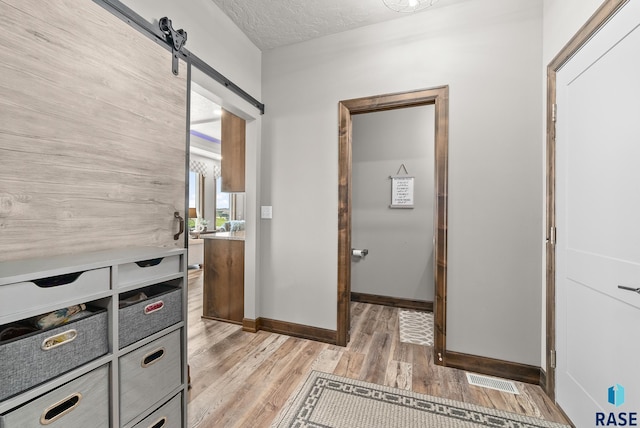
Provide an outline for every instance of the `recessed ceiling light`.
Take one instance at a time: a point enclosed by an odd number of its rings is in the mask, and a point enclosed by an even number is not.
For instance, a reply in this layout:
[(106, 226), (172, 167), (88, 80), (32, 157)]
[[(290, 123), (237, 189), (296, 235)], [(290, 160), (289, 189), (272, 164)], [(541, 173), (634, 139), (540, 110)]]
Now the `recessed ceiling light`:
[(429, 7), (435, 4), (439, 0), (383, 0), (384, 5), (395, 12), (408, 13), (412, 13)]

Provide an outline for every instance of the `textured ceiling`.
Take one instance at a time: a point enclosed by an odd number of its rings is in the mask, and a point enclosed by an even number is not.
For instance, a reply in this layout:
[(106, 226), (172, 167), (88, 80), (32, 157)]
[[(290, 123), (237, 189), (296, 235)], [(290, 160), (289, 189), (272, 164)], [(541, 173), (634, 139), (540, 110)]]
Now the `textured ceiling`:
[[(251, 40), (262, 51), (352, 29), (388, 20), (401, 18), (410, 15), (389, 10), (380, 0), (218, 0), (213, 0), (222, 10)], [(470, 0), (441, 0), (433, 6), (415, 13), (427, 13), (431, 9)]]

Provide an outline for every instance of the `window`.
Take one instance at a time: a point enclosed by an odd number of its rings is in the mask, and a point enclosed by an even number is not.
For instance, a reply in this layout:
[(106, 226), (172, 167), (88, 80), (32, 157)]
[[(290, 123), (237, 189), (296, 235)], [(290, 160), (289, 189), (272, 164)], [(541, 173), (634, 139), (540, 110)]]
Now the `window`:
[(188, 221), (189, 228), (195, 228), (195, 219), (199, 217), (204, 217), (204, 177), (196, 172), (189, 171), (189, 223)]
[(221, 226), (226, 222), (232, 219), (230, 208), (231, 208), (231, 194), (222, 192), (221, 187), (222, 178), (215, 179), (216, 183), (216, 228)]
[(198, 199), (199, 190), (198, 187), (199, 182), (198, 177), (200, 175), (192, 171), (189, 171), (189, 208), (193, 208), (197, 210), (199, 208)]

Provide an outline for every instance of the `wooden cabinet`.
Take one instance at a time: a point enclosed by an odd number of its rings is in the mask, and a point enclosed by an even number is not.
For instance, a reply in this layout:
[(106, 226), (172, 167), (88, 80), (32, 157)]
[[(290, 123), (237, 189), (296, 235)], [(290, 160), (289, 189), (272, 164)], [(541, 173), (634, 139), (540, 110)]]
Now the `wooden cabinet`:
[(203, 317), (242, 324), (244, 316), (244, 240), (208, 238), (205, 241), (205, 252), (203, 298)]
[(222, 192), (245, 192), (245, 152), (246, 124), (245, 120), (223, 109), (221, 124), (221, 153), (222, 157), (221, 164), (221, 176), (222, 180), (221, 187)]

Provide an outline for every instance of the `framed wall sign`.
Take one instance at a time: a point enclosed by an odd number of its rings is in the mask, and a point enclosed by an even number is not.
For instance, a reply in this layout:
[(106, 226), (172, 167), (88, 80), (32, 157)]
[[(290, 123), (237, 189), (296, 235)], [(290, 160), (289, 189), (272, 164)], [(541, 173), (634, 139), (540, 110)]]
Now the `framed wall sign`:
[(414, 176), (391, 176), (391, 201), (390, 208), (413, 208), (414, 204)]

